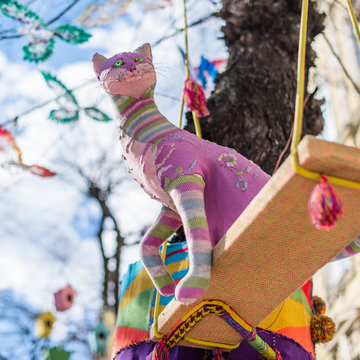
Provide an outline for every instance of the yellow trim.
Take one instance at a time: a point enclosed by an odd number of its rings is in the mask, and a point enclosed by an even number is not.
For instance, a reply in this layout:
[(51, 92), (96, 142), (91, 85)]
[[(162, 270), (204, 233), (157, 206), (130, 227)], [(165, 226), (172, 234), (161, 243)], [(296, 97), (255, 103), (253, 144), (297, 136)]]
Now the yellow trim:
[(301, 19), (300, 27), (299, 46), (298, 53), (297, 76), (297, 82), (296, 101), (295, 105), (294, 126), (294, 130), (292, 142), (291, 147), (291, 153), (293, 157), (297, 159), (297, 147), (300, 141), (301, 136), (303, 113), (304, 84), (305, 82), (305, 63), (306, 41), (307, 24), (308, 12), (308, 0), (303, 0), (302, 4)]
[[(300, 166), (298, 162), (298, 158), (297, 147), (300, 141), (302, 128), (303, 112), (304, 87), (305, 79), (305, 64), (306, 42), (307, 23), (308, 15), (308, 6), (309, 0), (303, 0), (302, 6), (299, 41), (298, 62), (297, 88), (294, 121), (294, 130), (291, 147), (292, 163), (295, 171), (299, 174), (307, 178), (317, 181), (320, 179), (321, 174), (316, 172), (310, 171)], [(360, 189), (360, 183), (355, 182), (348, 180), (335, 177), (324, 174), (332, 184), (338, 185), (355, 189)], [(347, 0), (350, 15), (360, 44), (360, 35), (355, 16), (352, 8), (351, 1)]]
[(196, 135), (200, 138), (202, 138), (202, 134), (200, 125), (199, 120), (197, 116), (193, 110), (192, 114), (194, 122), (195, 129)]
[(360, 46), (360, 32), (359, 28), (352, 5), (351, 0), (347, 0), (347, 4), (351, 20), (356, 36), (359, 43)]
[[(190, 337), (184, 337), (184, 340), (193, 343), (201, 345), (205, 345), (211, 347), (229, 349), (233, 349), (237, 348), (240, 344), (225, 344), (197, 339)], [(158, 332), (158, 320), (160, 305), (160, 295), (158, 291), (156, 293), (154, 312), (154, 320), (152, 328), (154, 334), (157, 338), (161, 339), (166, 336)], [(224, 303), (217, 301), (208, 301), (210, 302), (219, 304), (225, 308), (229, 312), (231, 312), (238, 323), (247, 330), (251, 331), (252, 328), (235, 313), (226, 305)], [(165, 241), (162, 250), (161, 255), (163, 262), (165, 262), (167, 245), (167, 241)], [(186, 318), (191, 314), (196, 311), (203, 306), (203, 303), (200, 303), (189, 312), (185, 317)]]
[[(154, 333), (157, 338), (162, 338), (166, 335), (161, 334), (157, 331), (158, 327), (158, 319), (160, 304), (160, 293), (156, 290), (155, 289), (156, 293), (155, 303), (154, 312), (154, 316), (153, 329)], [(165, 264), (166, 255), (167, 247), (167, 240), (165, 240), (165, 242), (163, 244), (163, 248), (161, 252), (161, 257), (164, 264)]]

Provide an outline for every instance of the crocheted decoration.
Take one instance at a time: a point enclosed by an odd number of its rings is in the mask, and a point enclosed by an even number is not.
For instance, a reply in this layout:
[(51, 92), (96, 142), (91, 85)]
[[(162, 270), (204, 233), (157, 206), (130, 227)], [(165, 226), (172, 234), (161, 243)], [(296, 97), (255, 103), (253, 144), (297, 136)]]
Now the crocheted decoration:
[(96, 107), (89, 107), (81, 108), (78, 104), (78, 102), (72, 91), (65, 86), (62, 82), (53, 75), (47, 72), (42, 72), (42, 74), (45, 80), (48, 87), (56, 91), (59, 95), (56, 101), (60, 108), (51, 110), (48, 116), (49, 119), (57, 122), (64, 123), (73, 122), (79, 120), (80, 111), (84, 111), (87, 116), (94, 120), (101, 122), (107, 122), (111, 120), (109, 116)]
[(330, 317), (323, 315), (316, 315), (312, 318), (311, 325), (311, 337), (313, 342), (316, 343), (325, 343), (329, 341), (333, 338), (336, 331), (336, 326), (332, 319)]
[(326, 310), (326, 305), (323, 299), (317, 296), (313, 296), (313, 303), (315, 314), (316, 315), (324, 315)]
[(163, 339), (155, 345), (154, 350), (147, 356), (145, 360), (170, 360), (170, 355), (168, 347), (167, 347), (165, 339)]
[(195, 116), (201, 117), (209, 115), (208, 110), (206, 106), (206, 101), (203, 88), (190, 77), (189, 77), (185, 83), (184, 94), (184, 100), (187, 107), (197, 115)]
[(4, 15), (8, 16), (21, 23), (23, 27), (19, 29), (19, 33), (26, 36), (30, 40), (30, 44), (23, 46), (24, 56), (24, 60), (27, 60), (37, 62), (46, 60), (54, 51), (55, 47), (54, 37), (58, 37), (67, 42), (74, 44), (79, 44), (88, 40), (92, 36), (78, 27), (66, 24), (60, 26), (53, 30), (49, 29), (43, 20), (36, 14), (24, 6), (13, 0), (1, 0), (0, 9)]
[[(164, 206), (155, 223), (145, 235), (140, 244), (140, 252), (141, 258), (154, 284), (162, 295), (169, 296), (175, 292), (175, 299), (184, 304), (192, 304), (205, 293), (210, 283), (213, 248), (240, 214), (270, 178), (261, 169), (235, 151), (203, 140), (173, 125), (160, 113), (154, 101), (153, 95), (156, 79), (152, 61), (150, 44), (145, 44), (133, 52), (129, 52), (118, 54), (108, 59), (98, 53), (93, 56), (93, 64), (97, 76), (106, 91), (113, 97), (120, 121), (120, 142), (125, 160), (134, 177), (151, 197), (162, 202)], [(159, 255), (159, 246), (183, 224), (189, 251), (190, 266), (188, 274), (176, 285)], [(192, 102), (192, 110), (202, 115), (206, 114), (205, 99), (199, 85), (188, 79), (188, 97)], [(201, 96), (197, 96), (196, 89), (200, 91)], [(147, 76), (141, 77), (144, 72)]]
[[(132, 0), (107, 0), (97, 4), (90, 5), (78, 19), (79, 22), (85, 24), (89, 27), (99, 26), (107, 23), (125, 14), (129, 5), (134, 1)], [(146, 11), (160, 9), (172, 4), (172, 0), (147, 0), (142, 0), (136, 2)]]
[(223, 358), (221, 349), (217, 348), (212, 351), (212, 355), (213, 355), (211, 360), (224, 360), (224, 358)]
[(311, 219), (312, 222), (317, 229), (324, 229), (328, 230), (335, 225), (335, 223), (339, 216), (341, 216), (343, 212), (343, 208), (342, 203), (339, 197), (325, 176), (321, 176), (321, 182), (315, 186), (311, 194), (309, 201), (308, 207)]
[(168, 349), (170, 349), (185, 337), (188, 332), (206, 316), (209, 314), (214, 314), (218, 316), (222, 319), (243, 337), (248, 343), (251, 346), (265, 359), (275, 359), (282, 360), (281, 355), (270, 347), (268, 344), (259, 337), (255, 329), (250, 326), (233, 310), (223, 302), (216, 300), (205, 300), (197, 305), (191, 310), (173, 327), (168, 335), (162, 339)]
[(209, 60), (202, 56), (201, 57), (201, 61), (199, 66), (194, 69), (197, 77), (200, 81), (202, 86), (205, 91), (205, 96), (210, 95), (210, 91), (213, 89), (215, 80), (217, 76), (217, 74), (224, 71), (227, 63), (227, 59), (213, 60)]
[(23, 163), (22, 154), (21, 150), (16, 143), (14, 138), (10, 132), (0, 126), (0, 155), (3, 155), (0, 161), (1, 164), (6, 166), (13, 165), (21, 168), (30, 172), (35, 175), (42, 177), (51, 177), (57, 174), (41, 166), (37, 165), (27, 165)]

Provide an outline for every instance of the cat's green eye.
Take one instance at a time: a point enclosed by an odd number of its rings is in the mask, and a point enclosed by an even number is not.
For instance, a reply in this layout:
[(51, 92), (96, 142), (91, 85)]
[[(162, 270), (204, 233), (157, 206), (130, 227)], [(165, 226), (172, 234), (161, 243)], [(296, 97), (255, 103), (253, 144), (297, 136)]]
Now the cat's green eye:
[(119, 67), (125, 63), (121, 60), (120, 60), (116, 62), (115, 62), (113, 66), (114, 67)]
[(133, 60), (136, 62), (141, 62), (145, 61), (141, 58), (138, 57)]

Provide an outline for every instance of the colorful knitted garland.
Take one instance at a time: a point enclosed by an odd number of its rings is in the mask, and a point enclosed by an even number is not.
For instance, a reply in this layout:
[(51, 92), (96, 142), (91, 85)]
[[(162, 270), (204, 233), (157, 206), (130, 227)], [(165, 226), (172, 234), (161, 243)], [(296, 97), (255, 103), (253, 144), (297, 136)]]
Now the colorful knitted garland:
[(24, 26), (18, 30), (20, 34), (25, 35), (31, 42), (27, 45), (23, 46), (24, 56), (24, 60), (27, 60), (37, 62), (46, 60), (55, 51), (55, 42), (54, 38), (57, 37), (69, 43), (78, 44), (85, 42), (92, 36), (76, 26), (66, 24), (62, 25), (53, 30), (52, 31), (39, 16), (24, 6), (13, 0), (0, 0), (0, 9), (3, 14), (21, 23)]

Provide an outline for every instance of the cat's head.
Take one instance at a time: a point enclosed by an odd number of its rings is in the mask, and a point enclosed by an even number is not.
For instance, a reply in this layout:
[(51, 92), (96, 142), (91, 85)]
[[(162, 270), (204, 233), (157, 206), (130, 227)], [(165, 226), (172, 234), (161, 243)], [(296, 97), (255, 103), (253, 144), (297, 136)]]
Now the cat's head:
[(156, 76), (152, 61), (152, 57), (150, 44), (146, 43), (132, 52), (126, 52), (118, 54), (108, 59), (105, 57), (97, 53), (94, 54), (92, 60), (94, 69), (97, 76), (105, 90), (111, 95), (124, 95), (136, 98), (140, 97), (148, 88), (156, 83)]

